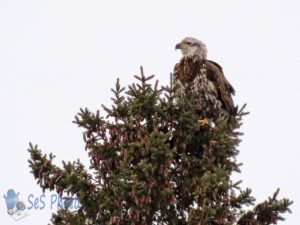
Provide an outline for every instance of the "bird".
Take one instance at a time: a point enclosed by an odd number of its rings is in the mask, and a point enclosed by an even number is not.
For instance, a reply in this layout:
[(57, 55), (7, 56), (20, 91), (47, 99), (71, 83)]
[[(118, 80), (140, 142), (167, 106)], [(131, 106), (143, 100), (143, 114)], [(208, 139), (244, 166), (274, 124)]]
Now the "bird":
[(222, 67), (216, 62), (207, 59), (207, 46), (201, 41), (192, 37), (187, 37), (175, 46), (175, 50), (181, 50), (182, 56), (179, 62), (175, 65), (172, 77), (172, 81), (173, 85), (178, 85), (179, 92), (184, 94), (186, 97), (194, 100), (196, 107), (196, 112), (199, 117), (198, 123), (202, 126), (208, 125), (215, 126), (228, 122), (230, 118), (234, 118), (237, 112), (237, 107), (235, 107), (232, 96), (235, 95), (235, 90), (225, 77)]

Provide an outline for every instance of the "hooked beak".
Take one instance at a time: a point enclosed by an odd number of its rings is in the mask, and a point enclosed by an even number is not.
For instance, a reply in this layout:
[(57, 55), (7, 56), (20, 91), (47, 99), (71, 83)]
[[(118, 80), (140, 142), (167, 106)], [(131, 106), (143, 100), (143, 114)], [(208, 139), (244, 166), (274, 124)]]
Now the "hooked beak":
[(176, 44), (175, 49), (175, 50), (180, 49), (182, 49), (182, 45), (183, 44), (180, 43)]

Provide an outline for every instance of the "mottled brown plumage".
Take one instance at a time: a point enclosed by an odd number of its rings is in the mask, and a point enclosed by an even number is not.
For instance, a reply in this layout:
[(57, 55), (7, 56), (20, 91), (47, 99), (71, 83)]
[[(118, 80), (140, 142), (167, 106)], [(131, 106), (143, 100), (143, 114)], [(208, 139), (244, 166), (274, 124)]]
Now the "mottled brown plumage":
[(225, 77), (221, 66), (215, 62), (206, 59), (206, 46), (200, 41), (194, 38), (185, 38), (182, 42), (176, 45), (176, 49), (180, 49), (182, 51), (183, 55), (182, 59), (175, 66), (173, 75), (174, 79), (172, 83), (180, 85), (181, 92), (187, 95), (187, 97), (193, 98), (198, 106), (198, 110), (200, 119), (206, 118), (216, 124), (226, 121), (232, 116), (236, 115), (236, 109), (233, 102), (232, 97), (235, 93), (234, 89)]
[(232, 95), (235, 95), (235, 91), (233, 87), (228, 81), (225, 77), (221, 66), (215, 62), (210, 60), (206, 60), (207, 74), (208, 79), (214, 83), (217, 89), (218, 93), (218, 97), (222, 102), (225, 108), (229, 113), (231, 115), (235, 115), (236, 111), (236, 107), (235, 107), (233, 102)]

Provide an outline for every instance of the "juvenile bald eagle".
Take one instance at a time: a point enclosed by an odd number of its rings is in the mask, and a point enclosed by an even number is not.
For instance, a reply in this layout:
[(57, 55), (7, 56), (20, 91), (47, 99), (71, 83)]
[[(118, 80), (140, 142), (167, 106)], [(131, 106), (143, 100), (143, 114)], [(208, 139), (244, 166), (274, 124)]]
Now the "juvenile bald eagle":
[(236, 114), (236, 110), (231, 96), (235, 94), (235, 91), (231, 84), (226, 80), (221, 66), (215, 62), (207, 59), (207, 50), (205, 44), (199, 40), (191, 37), (186, 37), (181, 42), (176, 45), (175, 49), (180, 49), (183, 55), (179, 63), (176, 63), (173, 74), (173, 84), (179, 84), (181, 90), (189, 97), (194, 99), (198, 108), (197, 110), (199, 114), (199, 123), (201, 124), (212, 123), (216, 125), (228, 121), (228, 119)]

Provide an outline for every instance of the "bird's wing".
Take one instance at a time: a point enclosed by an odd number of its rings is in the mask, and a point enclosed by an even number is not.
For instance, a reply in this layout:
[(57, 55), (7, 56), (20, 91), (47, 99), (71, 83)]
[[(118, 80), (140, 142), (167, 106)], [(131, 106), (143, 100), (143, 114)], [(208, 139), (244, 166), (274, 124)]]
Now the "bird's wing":
[(225, 77), (221, 66), (215, 62), (213, 61), (208, 60), (206, 61), (207, 73), (208, 79), (214, 83), (216, 87), (218, 92), (219, 98), (222, 102), (225, 108), (230, 114), (231, 115), (235, 115), (236, 113), (236, 109), (234, 105), (232, 97), (235, 93), (235, 91), (231, 84), (229, 83)]

